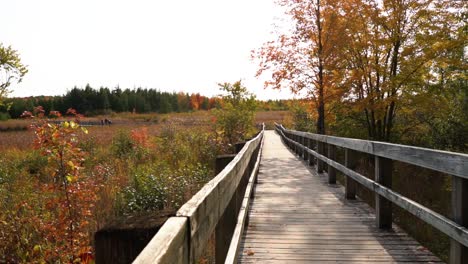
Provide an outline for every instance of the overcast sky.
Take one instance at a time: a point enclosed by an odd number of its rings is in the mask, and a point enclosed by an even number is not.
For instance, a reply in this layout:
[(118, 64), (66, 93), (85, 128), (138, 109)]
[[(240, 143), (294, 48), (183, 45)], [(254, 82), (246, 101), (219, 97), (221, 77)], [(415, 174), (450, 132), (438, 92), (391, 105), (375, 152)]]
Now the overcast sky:
[(242, 79), (247, 87), (261, 99), (290, 97), (289, 91), (263, 90), (263, 80), (255, 79), (256, 63), (250, 60), (250, 51), (261, 46), (266, 41), (272, 39), (273, 24), (282, 14), (281, 9), (275, 5), (273, 0), (163, 0), (131, 0), (126, 1), (114, 0), (82, 0), (78, 1), (52, 0), (7, 0), (2, 2), (2, 10), (0, 18), (0, 41), (6, 46), (10, 45), (20, 52), (22, 60), (30, 70), (21, 84), (11, 86), (12, 96), (47, 95), (63, 94), (74, 86), (83, 87), (88, 83), (93, 87), (105, 86), (113, 89), (118, 85), (122, 88), (155, 88), (165, 91), (199, 92), (209, 96), (218, 94), (217, 82), (232, 82)]

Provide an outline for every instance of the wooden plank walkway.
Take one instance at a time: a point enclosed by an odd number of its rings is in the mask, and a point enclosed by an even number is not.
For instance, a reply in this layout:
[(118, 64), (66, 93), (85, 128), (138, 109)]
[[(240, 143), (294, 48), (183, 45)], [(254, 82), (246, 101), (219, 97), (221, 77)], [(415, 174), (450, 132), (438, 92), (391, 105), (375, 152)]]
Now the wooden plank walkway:
[(375, 228), (375, 217), (371, 208), (360, 200), (344, 200), (344, 189), (338, 185), (329, 185), (325, 176), (306, 166), (305, 162), (296, 157), (281, 141), (280, 137), (273, 131), (265, 131), (265, 139), (261, 165), (254, 197), (249, 210), (249, 224), (243, 236), (239, 259), (241, 263), (437, 263), (441, 261), (397, 227), (390, 231), (383, 231)]

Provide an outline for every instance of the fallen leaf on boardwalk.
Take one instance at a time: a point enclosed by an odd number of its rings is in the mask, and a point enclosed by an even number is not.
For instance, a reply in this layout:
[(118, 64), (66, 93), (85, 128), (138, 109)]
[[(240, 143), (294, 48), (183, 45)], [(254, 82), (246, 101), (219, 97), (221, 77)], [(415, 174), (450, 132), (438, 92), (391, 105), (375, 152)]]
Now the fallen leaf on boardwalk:
[(419, 251), (428, 251), (428, 249), (422, 246), (421, 246), (416, 249)]
[(251, 250), (247, 250), (246, 252), (248, 256), (251, 256), (255, 254), (255, 252)]

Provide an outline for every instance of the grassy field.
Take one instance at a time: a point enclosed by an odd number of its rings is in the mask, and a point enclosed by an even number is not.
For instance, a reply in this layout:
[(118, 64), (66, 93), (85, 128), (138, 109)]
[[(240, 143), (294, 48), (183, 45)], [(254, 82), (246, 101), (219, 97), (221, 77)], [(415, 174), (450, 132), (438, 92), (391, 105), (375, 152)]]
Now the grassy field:
[[(60, 135), (51, 134), (42, 141), (40, 148), (32, 148), (38, 130), (31, 127), (37, 120), (11, 120), (0, 123), (0, 230), (0, 263), (51, 262), (92, 262), (92, 238), (95, 231), (122, 217), (161, 210), (176, 210), (214, 176), (214, 162), (217, 155), (226, 153), (227, 149), (215, 128), (215, 118), (210, 111), (162, 115), (156, 114), (124, 114), (111, 117), (82, 118), (82, 123), (91, 122), (99, 124), (102, 118), (112, 119), (112, 125), (87, 127), (87, 135), (78, 130), (65, 135), (63, 139), (78, 137), (70, 141), (65, 154), (71, 162), (63, 162), (52, 142), (57, 138), (62, 139)], [(290, 116), (286, 111), (256, 112), (255, 123), (264, 123), (272, 129), (274, 122), (286, 122)], [(62, 185), (57, 177), (64, 167), (69, 168), (66, 180)], [(69, 234), (68, 230), (74, 230), (74, 236), (69, 240), (65, 234)], [(72, 209), (69, 219), (63, 214)], [(46, 125), (44, 130), (52, 129)]]
[[(163, 127), (170, 126), (174, 127), (178, 129), (196, 127), (208, 131), (213, 128), (213, 119), (214, 117), (210, 111), (199, 111), (190, 113), (162, 114), (140, 114), (124, 113), (112, 116), (100, 116), (82, 119), (83, 122), (89, 122), (98, 123), (105, 118), (109, 118), (113, 123), (112, 125), (87, 127), (90, 133), (84, 137), (84, 141), (95, 141), (94, 143), (105, 146), (111, 144), (113, 136), (120, 130), (129, 130), (140, 127), (147, 127), (148, 133), (152, 136), (157, 136)], [(13, 119), (15, 120), (0, 121), (0, 151), (4, 151), (9, 149), (26, 150), (31, 149), (32, 144), (34, 137), (34, 133), (29, 127), (36, 121), (29, 119)], [(288, 111), (261, 111), (256, 113), (255, 123), (265, 123), (268, 129), (273, 129), (274, 122), (283, 123), (288, 123), (291, 119)], [(67, 119), (54, 119), (54, 121), (65, 120)]]

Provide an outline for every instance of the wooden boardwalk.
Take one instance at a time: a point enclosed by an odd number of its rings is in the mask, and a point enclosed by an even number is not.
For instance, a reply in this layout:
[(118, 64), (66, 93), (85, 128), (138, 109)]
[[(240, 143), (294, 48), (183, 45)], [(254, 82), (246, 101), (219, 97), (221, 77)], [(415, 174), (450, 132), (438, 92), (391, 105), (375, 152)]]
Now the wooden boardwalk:
[(254, 197), (249, 210), (249, 223), (242, 240), (239, 259), (241, 263), (436, 263), (441, 261), (397, 227), (390, 231), (382, 231), (375, 227), (375, 217), (371, 208), (360, 200), (345, 200), (343, 188), (338, 185), (328, 185), (325, 175), (318, 174), (288, 150), (274, 131), (266, 131), (261, 165)]

